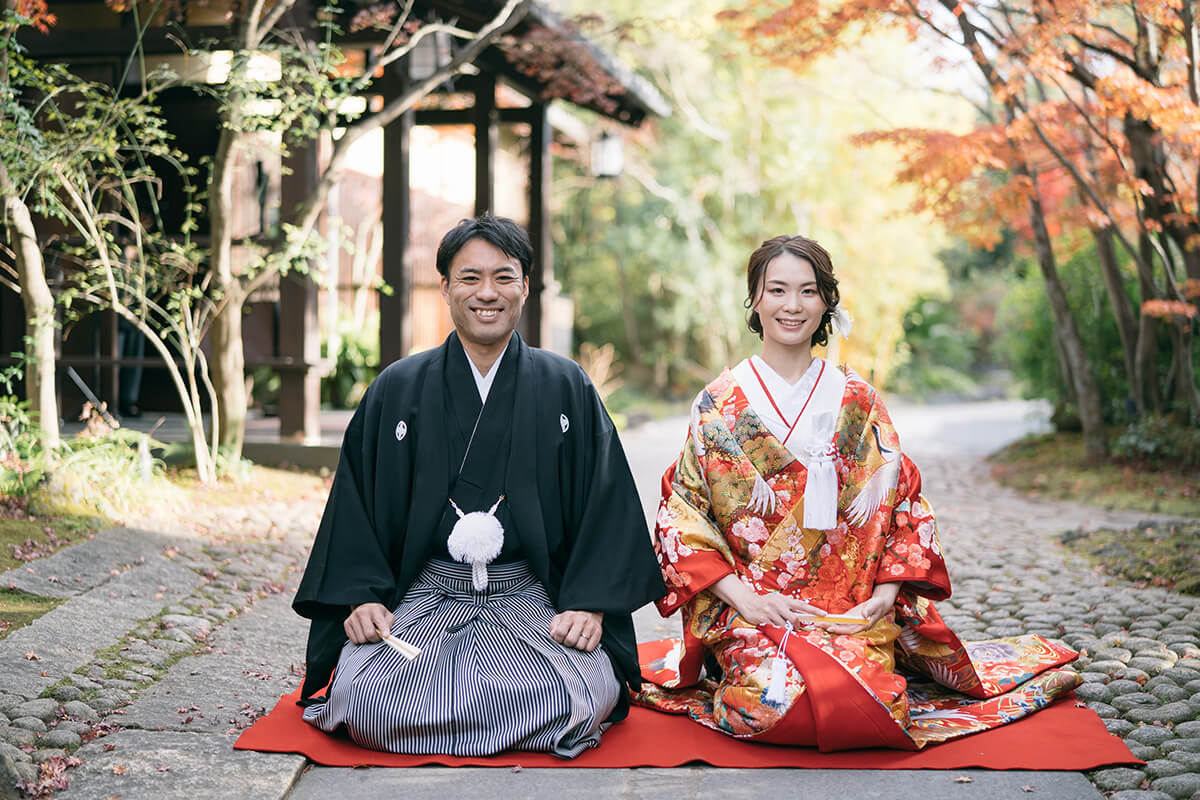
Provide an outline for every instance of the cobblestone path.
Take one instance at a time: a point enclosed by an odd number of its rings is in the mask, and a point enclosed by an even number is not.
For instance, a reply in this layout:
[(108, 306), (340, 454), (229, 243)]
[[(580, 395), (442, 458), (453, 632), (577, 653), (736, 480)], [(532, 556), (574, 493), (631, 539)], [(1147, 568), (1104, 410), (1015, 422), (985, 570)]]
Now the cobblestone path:
[[(306, 623), (290, 612), (290, 603), (320, 511), (320, 497), (286, 503), (211, 511), (190, 520), (144, 520), (141, 527), (112, 530), (0, 576), (0, 585), (65, 599), (57, 609), (0, 641), (0, 800), (20, 797), (12, 785), (62, 770), (68, 758), (81, 762), (64, 772), (59, 798), (94, 800), (118, 795), (126, 800), (321, 797), (349, 771), (312, 770), (297, 756), (234, 752), (231, 746), (238, 733), (299, 683)], [(912, 450), (935, 508), (955, 590), (953, 598), (938, 605), (948, 622), (967, 640), (1031, 632), (1062, 640), (1086, 653), (1076, 664), (1087, 682), (1077, 692), (1146, 763), (1145, 767), (1103, 769), (1087, 775), (1097, 789), (1119, 799), (1200, 798), (1200, 599), (1102, 576), (1057, 543), (1064, 530), (1135, 526), (1143, 515), (1108, 512), (1072, 504), (1037, 502), (993, 485), (979, 456), (918, 447)], [(392, 788), (416, 797), (419, 782), (467, 796), (488, 796), (512, 775), (481, 778), (468, 770), (353, 771), (364, 792)], [(678, 448), (684, 426), (655, 422), (623, 437), (648, 512), (652, 513), (659, 474)], [(640, 770), (587, 780), (655, 797), (654, 787), (709, 785), (717, 770)], [(781, 771), (748, 771), (738, 777), (739, 786), (759, 792), (800, 786), (805, 777)], [(559, 797), (565, 786), (579, 783), (571, 770), (552, 770), (533, 796)], [(667, 635), (674, 627), (647, 609), (637, 615), (643, 638)], [(973, 798), (1009, 796), (998, 775), (991, 791), (987, 772), (974, 772)], [(953, 775), (894, 776), (938, 787)], [(526, 788), (542, 779), (527, 770)]]
[(1100, 769), (1088, 775), (1098, 789), (1120, 800), (1162, 800), (1200, 796), (1200, 599), (1153, 587), (1140, 587), (1102, 574), (1058, 543), (1059, 535), (1067, 530), (1133, 527), (1146, 515), (1108, 512), (1068, 503), (1033, 502), (988, 480), (986, 465), (976, 459), (943, 456), (919, 462), (926, 494), (933, 500), (954, 589), (953, 597), (937, 606), (958, 635), (967, 640), (1032, 633), (1060, 639), (1084, 654), (1073, 664), (1086, 680), (1076, 694), (1103, 718), (1109, 731), (1124, 738), (1135, 755), (1147, 762), (1144, 767)]

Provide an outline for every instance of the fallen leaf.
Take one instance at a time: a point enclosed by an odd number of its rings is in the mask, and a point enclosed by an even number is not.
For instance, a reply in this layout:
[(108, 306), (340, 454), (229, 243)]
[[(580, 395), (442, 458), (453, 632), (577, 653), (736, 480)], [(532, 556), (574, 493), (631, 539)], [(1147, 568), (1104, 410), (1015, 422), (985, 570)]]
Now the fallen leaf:
[(973, 783), (973, 778), (966, 776), (958, 776), (953, 779), (953, 782), (958, 783)]
[(511, 772), (516, 773), (521, 772), (522, 770), (522, 766), (518, 764), (519, 765), (515, 765), (511, 768)]
[(156, 765), (155, 769), (160, 772), (166, 772), (171, 771), (172, 767), (168, 765)]
[(1027, 786), (1021, 786), (1021, 791), (1028, 793), (1036, 792), (1035, 787), (1026, 785)]
[(34, 661), (41, 660), (41, 656), (37, 655), (33, 650), (25, 652), (23, 655), (27, 661)]
[(122, 775), (127, 772), (127, 767), (124, 765), (114, 765), (111, 770), (113, 774)]
[(116, 746), (112, 744), (106, 744), (103, 749), (107, 752), (115, 750)]

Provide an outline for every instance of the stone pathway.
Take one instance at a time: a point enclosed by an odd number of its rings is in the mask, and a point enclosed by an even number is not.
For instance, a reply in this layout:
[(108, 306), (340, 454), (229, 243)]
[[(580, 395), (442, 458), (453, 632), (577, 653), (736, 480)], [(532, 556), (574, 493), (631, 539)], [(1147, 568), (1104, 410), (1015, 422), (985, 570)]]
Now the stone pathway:
[[(1101, 790), (1120, 800), (1200, 797), (1200, 599), (1101, 576), (1058, 544), (1058, 535), (1067, 530), (1136, 525), (1143, 515), (1113, 513), (1070, 504), (1034, 502), (992, 484), (978, 455), (992, 445), (975, 417), (1004, 423), (987, 429), (1000, 438), (1030, 427), (1010, 408), (993, 405), (955, 409), (893, 409), (907, 448), (923, 471), (925, 490), (934, 503), (956, 590), (953, 599), (938, 605), (949, 622), (967, 639), (1033, 632), (1062, 640), (1086, 652), (1077, 664), (1087, 682), (1078, 692), (1147, 764), (1139, 768), (1101, 769), (1085, 777), (1072, 773), (992, 773), (974, 770), (910, 773), (750, 770), (526, 770), (519, 774), (483, 769), (359, 770), (312, 769), (298, 756), (233, 752), (237, 734), (299, 683), (306, 624), (288, 608), (320, 510), (315, 501), (208, 512), (185, 527), (172, 520), (148, 520), (139, 528), (116, 529), (0, 576), (0, 585), (65, 599), (63, 605), (0, 642), (0, 799), (21, 797), (11, 788), (16, 781), (61, 780), (60, 798), (313, 798), (353, 792), (421, 797), (509, 795), (554, 798), (573, 792), (673, 798), (713, 793), (762, 796), (766, 792), (831, 794), (844, 785), (872, 787), (867, 796), (964, 797), (956, 775), (971, 774), (971, 797), (1021, 797), (1027, 785), (1043, 798), (1096, 798)], [(641, 427), (623, 438), (649, 513), (654, 507), (658, 475), (679, 447), (684, 425), (669, 420)], [(644, 639), (670, 635), (676, 626), (645, 609), (636, 616)]]

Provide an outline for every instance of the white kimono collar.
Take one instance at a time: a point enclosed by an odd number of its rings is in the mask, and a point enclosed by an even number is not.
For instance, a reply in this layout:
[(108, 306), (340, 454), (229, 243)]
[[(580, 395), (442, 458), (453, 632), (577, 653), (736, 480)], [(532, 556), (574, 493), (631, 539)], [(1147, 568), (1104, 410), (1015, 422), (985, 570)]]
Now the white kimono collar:
[[(846, 383), (846, 374), (815, 357), (813, 363), (798, 383), (791, 387), (761, 360), (745, 359), (731, 370), (752, 408), (768, 429), (808, 471), (805, 488), (803, 524), (805, 528), (827, 530), (837, 526), (838, 485), (834, 456), (833, 439)], [(776, 389), (773, 383), (778, 380), (786, 387), (784, 396), (775, 395), (773, 403), (759, 382), (760, 376), (774, 395)], [(805, 413), (798, 419), (792, 415), (793, 431), (775, 408), (776, 403), (784, 414), (799, 414), (803, 407)]]

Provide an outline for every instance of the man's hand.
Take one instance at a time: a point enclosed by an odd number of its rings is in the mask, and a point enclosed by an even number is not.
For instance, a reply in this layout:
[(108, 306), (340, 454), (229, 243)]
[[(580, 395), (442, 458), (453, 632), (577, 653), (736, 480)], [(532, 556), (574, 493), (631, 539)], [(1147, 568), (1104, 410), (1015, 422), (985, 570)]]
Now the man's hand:
[(389, 633), (393, 622), (393, 614), (383, 605), (379, 603), (367, 603), (354, 607), (349, 617), (344, 621), (344, 629), (350, 641), (356, 645), (371, 642), (377, 642), (381, 640), (379, 630)]
[(603, 613), (571, 610), (559, 613), (552, 619), (549, 630), (551, 637), (556, 641), (567, 646), (586, 652), (591, 652), (599, 646), (602, 633)]

